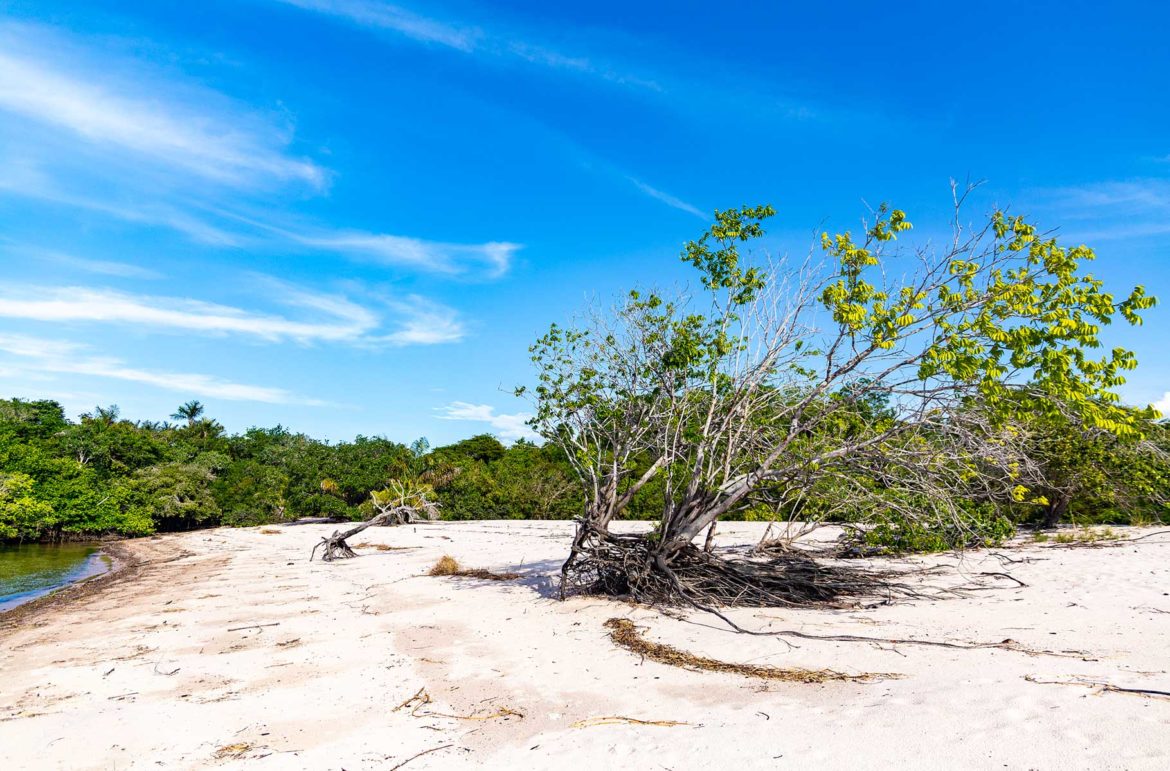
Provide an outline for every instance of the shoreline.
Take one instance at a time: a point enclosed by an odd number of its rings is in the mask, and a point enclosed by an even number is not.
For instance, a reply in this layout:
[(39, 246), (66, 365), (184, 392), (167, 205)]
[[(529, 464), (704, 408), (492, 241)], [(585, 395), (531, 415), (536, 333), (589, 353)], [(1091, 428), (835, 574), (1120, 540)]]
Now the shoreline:
[(142, 562), (128, 544), (140, 539), (121, 539), (100, 544), (98, 552), (110, 558), (109, 568), (101, 573), (70, 583), (0, 613), (0, 640), (9, 629), (37, 619), (54, 611), (69, 608), (78, 603), (91, 598), (116, 583), (134, 578)]
[[(386, 770), (409, 760), (409, 771), (462, 767), (562, 769), (575, 764), (635, 768), (857, 768), (858, 748), (877, 767), (1162, 768), (1170, 764), (1170, 701), (1100, 687), (1170, 690), (1170, 538), (1079, 549), (1017, 543), (1007, 549), (909, 559), (860, 561), (876, 566), (941, 568), (907, 578), (943, 589), (981, 584), (964, 595), (834, 609), (736, 609), (726, 612), (739, 625), (762, 632), (793, 630), (810, 638), (738, 635), (702, 612), (661, 611), (599, 596), (555, 600), (557, 572), (571, 538), (573, 522), (474, 521), (370, 529), (354, 544), (359, 558), (332, 563), (308, 562), (310, 548), (334, 525), (211, 530), (118, 542), (119, 569), (0, 615), (0, 767), (18, 769), (197, 768)], [(794, 683), (674, 665), (620, 646), (611, 637), (613, 619), (626, 620), (651, 645), (752, 668), (826, 669), (870, 680)], [(445, 554), (467, 567), (519, 575), (509, 582), (426, 575)], [(715, 535), (720, 550), (753, 543), (762, 530), (753, 523), (730, 523)], [(925, 644), (866, 644), (865, 639), (930, 641)]]

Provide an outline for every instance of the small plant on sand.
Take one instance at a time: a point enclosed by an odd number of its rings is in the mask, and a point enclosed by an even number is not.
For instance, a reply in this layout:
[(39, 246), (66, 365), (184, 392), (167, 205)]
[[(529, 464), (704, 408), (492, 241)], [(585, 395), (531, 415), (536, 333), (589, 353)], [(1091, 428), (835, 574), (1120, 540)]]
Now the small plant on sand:
[(428, 573), (431, 576), (447, 576), (456, 575), (460, 572), (461, 568), (457, 560), (448, 555), (443, 555), (432, 567)]
[(1054, 539), (1056, 543), (1065, 544), (1088, 544), (1106, 541), (1125, 540), (1128, 536), (1109, 527), (1099, 528), (1092, 528), (1086, 527), (1076, 531), (1057, 533)]

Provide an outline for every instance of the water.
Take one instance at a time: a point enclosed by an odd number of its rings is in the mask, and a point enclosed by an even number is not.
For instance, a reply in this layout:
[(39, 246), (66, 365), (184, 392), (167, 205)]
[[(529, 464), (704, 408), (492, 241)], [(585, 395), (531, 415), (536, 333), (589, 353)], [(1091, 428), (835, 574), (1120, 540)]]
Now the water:
[(105, 572), (109, 566), (109, 560), (92, 544), (65, 543), (49, 545), (35, 544), (12, 546), (0, 546), (0, 613), (74, 582)]

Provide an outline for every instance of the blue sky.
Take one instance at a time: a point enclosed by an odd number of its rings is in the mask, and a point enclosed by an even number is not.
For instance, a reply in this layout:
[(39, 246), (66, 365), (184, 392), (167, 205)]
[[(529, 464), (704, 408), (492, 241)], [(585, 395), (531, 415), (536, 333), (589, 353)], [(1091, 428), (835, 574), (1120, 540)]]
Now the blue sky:
[[(442, 443), (487, 430), (509, 440), (522, 434), (525, 407), (509, 391), (531, 377), (526, 346), (553, 321), (630, 286), (686, 281), (677, 253), (715, 208), (769, 202), (779, 209), (767, 242), (771, 251), (803, 254), (818, 230), (854, 228), (867, 203), (891, 200), (923, 230), (946, 226), (951, 177), (985, 179), (970, 216), (1002, 203), (1098, 250), (1094, 271), (1120, 294), (1137, 282), (1170, 301), (1170, 55), (1164, 41), (1170, 10), (1164, 3), (1035, 2), (994, 13), (976, 3), (637, 3), (431, 2), (393, 5), (372, 0), (202, 0), (198, 2), (0, 2), (0, 394), (60, 399), (72, 414), (113, 402), (133, 419), (163, 419), (181, 402), (198, 397), (230, 430), (280, 423), (331, 440), (377, 434)], [(1165, 306), (1150, 313), (1142, 330), (1110, 329), (1108, 341), (1136, 348), (1141, 365), (1122, 392), (1131, 403), (1170, 402)]]

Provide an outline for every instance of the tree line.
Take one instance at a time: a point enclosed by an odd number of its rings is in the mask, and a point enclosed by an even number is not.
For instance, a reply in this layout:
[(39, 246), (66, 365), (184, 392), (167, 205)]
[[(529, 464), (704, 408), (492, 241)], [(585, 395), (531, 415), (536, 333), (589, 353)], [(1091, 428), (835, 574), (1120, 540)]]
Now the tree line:
[(444, 519), (517, 518), (568, 518), (578, 513), (579, 495), (559, 448), (519, 441), (507, 447), (490, 435), (475, 436), (445, 447), (430, 448), (425, 439), (407, 445), (382, 437), (357, 436), (353, 441), (329, 443), (277, 426), (230, 434), (195, 401), (181, 406), (168, 422), (134, 421), (122, 417), (116, 407), (98, 408), (71, 421), (55, 400), (0, 400), (0, 541), (38, 541), (111, 535), (128, 536), (220, 526), (249, 526), (316, 517), (362, 520), (373, 510), (373, 497), (394, 483), (405, 484), (438, 502)]
[[(121, 417), (116, 407), (98, 408), (71, 421), (57, 401), (0, 399), (0, 541), (38, 541), (107, 536), (136, 536), (217, 526), (256, 526), (316, 516), (360, 521), (374, 513), (373, 498), (395, 483), (438, 503), (442, 519), (567, 519), (581, 516), (585, 504), (573, 464), (555, 441), (541, 445), (522, 440), (507, 446), (486, 433), (434, 449), (423, 438), (408, 445), (382, 437), (357, 436), (353, 441), (329, 443), (277, 426), (229, 434), (194, 401), (180, 407), (169, 422), (133, 421)], [(1074, 423), (1036, 416), (1027, 444), (1044, 481), (1029, 488), (1027, 498), (991, 500), (972, 494), (962, 502), (984, 525), (979, 538), (1010, 535), (1018, 524), (1053, 526), (1061, 521), (1106, 524), (1140, 524), (1164, 521), (1170, 499), (1170, 426), (1150, 420), (1143, 441), (1127, 440)], [(954, 547), (964, 535), (915, 529), (901, 511), (915, 503), (879, 472), (858, 470), (822, 475), (801, 494), (760, 501), (731, 517), (740, 519), (863, 524), (873, 542), (910, 550)], [(892, 419), (888, 405), (873, 397), (859, 401), (825, 430), (846, 438), (860, 426)], [(661, 514), (665, 480), (654, 480), (638, 491), (623, 517), (656, 520)], [(629, 459), (634, 476), (642, 476), (652, 463), (647, 454)]]

